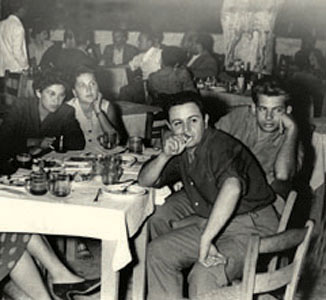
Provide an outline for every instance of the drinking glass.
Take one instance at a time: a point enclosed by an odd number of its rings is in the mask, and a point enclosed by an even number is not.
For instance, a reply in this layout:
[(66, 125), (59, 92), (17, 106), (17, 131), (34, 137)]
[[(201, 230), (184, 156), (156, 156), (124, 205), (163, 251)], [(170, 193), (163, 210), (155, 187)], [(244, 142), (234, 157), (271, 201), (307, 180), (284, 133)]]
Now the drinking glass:
[(69, 195), (71, 191), (71, 178), (69, 174), (57, 172), (53, 172), (50, 174), (49, 187), (50, 191), (54, 196), (59, 197), (65, 197)]

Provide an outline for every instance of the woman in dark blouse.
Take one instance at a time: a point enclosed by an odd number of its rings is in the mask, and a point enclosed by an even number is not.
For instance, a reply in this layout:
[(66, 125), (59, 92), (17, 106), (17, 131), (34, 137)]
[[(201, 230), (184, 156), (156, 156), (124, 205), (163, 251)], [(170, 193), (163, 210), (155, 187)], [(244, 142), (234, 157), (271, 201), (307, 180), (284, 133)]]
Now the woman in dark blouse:
[(28, 152), (33, 155), (40, 155), (44, 152), (50, 151), (62, 135), (64, 142), (64, 146), (66, 150), (80, 150), (84, 148), (85, 142), (83, 134), (75, 117), (74, 110), (69, 106), (63, 103), (66, 91), (66, 83), (61, 74), (54, 70), (48, 70), (35, 78), (33, 85), (36, 97), (31, 99), (17, 99), (6, 115), (0, 129), (0, 139), (1, 143), (0, 152), (0, 161), (2, 166), (5, 166), (7, 161), (19, 153)]

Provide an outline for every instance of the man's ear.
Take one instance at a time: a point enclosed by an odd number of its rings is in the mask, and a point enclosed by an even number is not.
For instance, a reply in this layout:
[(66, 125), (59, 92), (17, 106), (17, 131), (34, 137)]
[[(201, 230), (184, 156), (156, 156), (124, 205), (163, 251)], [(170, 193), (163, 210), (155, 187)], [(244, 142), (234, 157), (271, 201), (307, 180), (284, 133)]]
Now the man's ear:
[(251, 110), (252, 114), (256, 114), (256, 105), (257, 104), (253, 103), (251, 105)]
[(206, 130), (208, 127), (209, 115), (207, 114), (205, 114), (204, 121), (204, 126)]
[(35, 89), (35, 93), (38, 99), (42, 98), (41, 97), (41, 92), (38, 88), (36, 91)]
[(167, 126), (169, 129), (170, 130), (172, 131), (172, 127), (169, 121), (167, 120), (165, 120), (165, 122)]
[(288, 106), (287, 106), (286, 110), (286, 114), (291, 114), (293, 110), (292, 106), (290, 105)]

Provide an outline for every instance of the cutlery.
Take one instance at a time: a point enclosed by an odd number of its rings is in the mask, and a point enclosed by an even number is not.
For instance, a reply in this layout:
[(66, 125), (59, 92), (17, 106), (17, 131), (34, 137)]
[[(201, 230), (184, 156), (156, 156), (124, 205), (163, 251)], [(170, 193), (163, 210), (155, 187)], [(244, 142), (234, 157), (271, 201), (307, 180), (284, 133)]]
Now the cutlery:
[(99, 188), (95, 197), (93, 201), (94, 202), (98, 202), (99, 197), (102, 193), (102, 188)]

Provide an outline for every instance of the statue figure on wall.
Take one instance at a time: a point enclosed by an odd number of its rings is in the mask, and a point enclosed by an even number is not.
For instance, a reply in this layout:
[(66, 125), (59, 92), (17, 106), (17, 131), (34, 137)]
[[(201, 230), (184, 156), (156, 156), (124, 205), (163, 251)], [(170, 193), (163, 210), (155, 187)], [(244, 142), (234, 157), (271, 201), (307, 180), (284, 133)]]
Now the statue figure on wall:
[(273, 64), (273, 48), (274, 36), (273, 31), (278, 11), (285, 0), (267, 0), (263, 1), (251, 0), (224, 0), (222, 8), (221, 17), (223, 32), (226, 57), (225, 60), (225, 66), (227, 70), (234, 70), (234, 61), (240, 61), (249, 66), (251, 71), (258, 72), (264, 71), (269, 74), (272, 70)]

